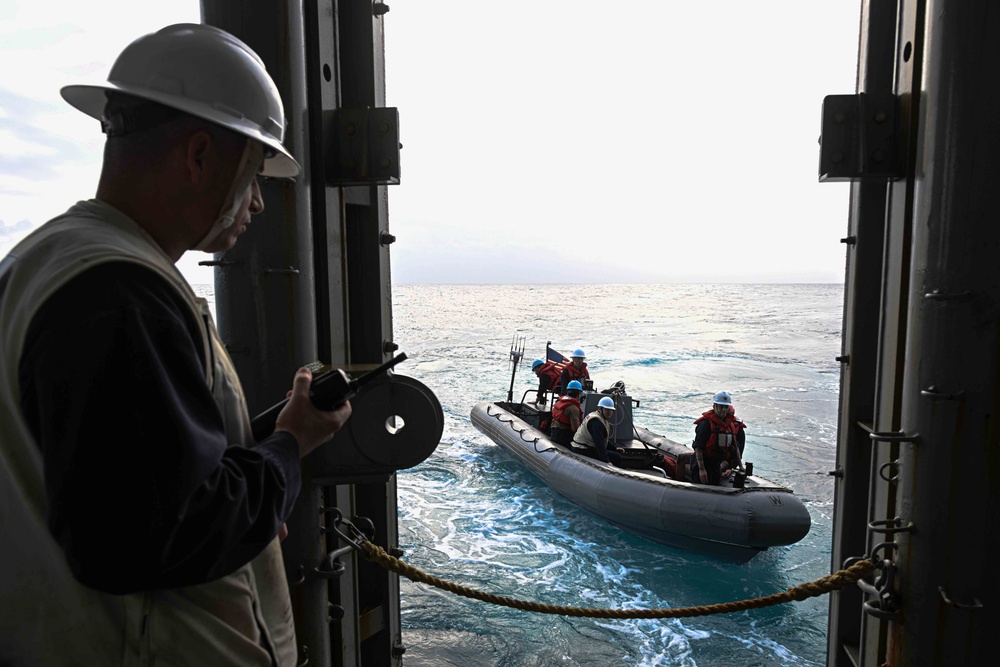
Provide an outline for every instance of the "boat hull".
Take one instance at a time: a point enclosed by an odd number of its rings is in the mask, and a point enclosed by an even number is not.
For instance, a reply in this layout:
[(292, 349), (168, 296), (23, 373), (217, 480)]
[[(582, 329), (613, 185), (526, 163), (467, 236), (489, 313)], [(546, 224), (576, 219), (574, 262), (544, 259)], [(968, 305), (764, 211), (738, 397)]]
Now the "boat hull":
[[(549, 486), (575, 504), (630, 532), (655, 542), (738, 562), (745, 562), (767, 548), (792, 544), (802, 539), (810, 530), (811, 520), (807, 509), (790, 490), (757, 476), (748, 477), (745, 488), (699, 485), (633, 470), (619, 468), (575, 453), (554, 443), (528, 422), (496, 403), (482, 402), (472, 408), (471, 419), (474, 426), (517, 459)], [(642, 428), (644, 440), (654, 443), (662, 437)]]

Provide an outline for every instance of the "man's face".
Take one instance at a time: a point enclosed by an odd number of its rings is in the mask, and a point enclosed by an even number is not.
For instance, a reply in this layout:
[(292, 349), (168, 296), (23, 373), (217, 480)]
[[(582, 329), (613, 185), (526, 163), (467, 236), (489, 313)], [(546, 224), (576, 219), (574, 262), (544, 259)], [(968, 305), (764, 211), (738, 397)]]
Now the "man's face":
[(717, 404), (713, 404), (713, 409), (715, 413), (718, 417), (723, 418), (727, 415), (729, 410), (729, 406), (715, 403)]
[(581, 367), (584, 361), (584, 358), (580, 357), (573, 357), (572, 360), (573, 365), (577, 368)]
[(221, 232), (218, 237), (203, 250), (209, 253), (224, 252), (234, 247), (239, 236), (245, 232), (250, 224), (251, 216), (259, 213), (265, 210), (257, 178), (253, 178), (244, 193), (236, 212), (233, 224)]
[[(212, 224), (205, 234), (217, 234), (200, 250), (211, 253), (227, 251), (235, 245), (238, 237), (247, 230), (252, 215), (263, 211), (264, 206), (257, 178), (263, 166), (263, 146), (259, 143), (228, 132), (217, 130), (211, 133), (215, 162), (213, 195), (207, 198), (218, 206)], [(228, 227), (220, 230), (219, 221), (224, 218), (233, 220)]]

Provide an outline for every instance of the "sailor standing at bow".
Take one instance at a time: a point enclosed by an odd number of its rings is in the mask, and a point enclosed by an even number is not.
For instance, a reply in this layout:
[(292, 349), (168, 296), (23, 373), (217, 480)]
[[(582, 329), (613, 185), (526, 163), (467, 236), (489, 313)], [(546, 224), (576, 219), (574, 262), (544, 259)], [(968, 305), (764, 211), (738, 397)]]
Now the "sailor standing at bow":
[(730, 394), (724, 390), (714, 395), (712, 409), (705, 412), (696, 421), (696, 436), (693, 444), (694, 454), (691, 466), (691, 481), (696, 483), (718, 485), (721, 481), (721, 467), (723, 463), (732, 462), (740, 471), (744, 470), (741, 457), (745, 442), (745, 423), (736, 417)]
[(582, 382), (591, 378), (585, 360), (586, 356), (584, 351), (578, 348), (574, 350), (571, 356), (571, 363), (565, 366), (561, 372), (559, 385), (562, 387), (567, 387), (570, 381), (575, 380)]

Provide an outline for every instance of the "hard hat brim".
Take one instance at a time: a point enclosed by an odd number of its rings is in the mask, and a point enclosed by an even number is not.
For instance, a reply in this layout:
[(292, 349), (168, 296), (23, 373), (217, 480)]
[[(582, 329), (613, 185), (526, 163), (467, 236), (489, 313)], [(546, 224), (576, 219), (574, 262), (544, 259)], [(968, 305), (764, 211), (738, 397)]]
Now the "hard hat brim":
[(82, 112), (98, 120), (102, 120), (107, 102), (106, 92), (118, 92), (164, 105), (217, 124), (261, 143), (270, 150), (271, 155), (265, 159), (261, 175), (278, 178), (293, 178), (301, 172), (301, 167), (281, 143), (265, 135), (250, 120), (234, 118), (233, 114), (200, 102), (145, 88), (136, 88), (108, 83), (99, 85), (74, 84), (62, 87), (60, 93), (65, 101)]

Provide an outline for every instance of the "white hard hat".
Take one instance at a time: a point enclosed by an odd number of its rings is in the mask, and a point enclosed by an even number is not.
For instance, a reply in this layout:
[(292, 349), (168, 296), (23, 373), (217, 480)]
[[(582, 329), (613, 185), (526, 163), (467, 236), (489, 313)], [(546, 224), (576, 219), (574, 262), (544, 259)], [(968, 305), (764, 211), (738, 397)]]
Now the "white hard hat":
[(598, 403), (599, 407), (608, 409), (612, 410), (616, 410), (614, 402), (612, 398), (608, 396), (605, 396), (600, 399)]
[(721, 391), (716, 393), (713, 399), (713, 403), (728, 406), (732, 405), (732, 401), (731, 397), (729, 393), (725, 391)]
[(285, 119), (281, 98), (261, 59), (246, 44), (229, 33), (212, 26), (200, 24), (176, 24), (138, 38), (123, 50), (112, 67), (106, 84), (65, 86), (60, 91), (63, 98), (74, 107), (99, 120), (103, 120), (108, 91), (118, 92), (164, 105), (217, 124), (263, 144), (266, 154), (261, 175), (277, 177), (294, 177), (301, 171), (299, 165), (282, 144), (285, 127)]

